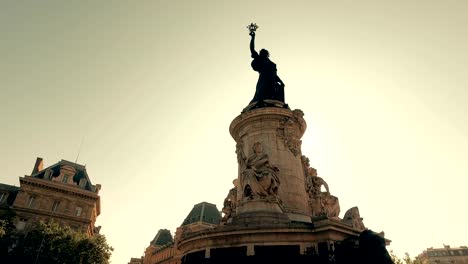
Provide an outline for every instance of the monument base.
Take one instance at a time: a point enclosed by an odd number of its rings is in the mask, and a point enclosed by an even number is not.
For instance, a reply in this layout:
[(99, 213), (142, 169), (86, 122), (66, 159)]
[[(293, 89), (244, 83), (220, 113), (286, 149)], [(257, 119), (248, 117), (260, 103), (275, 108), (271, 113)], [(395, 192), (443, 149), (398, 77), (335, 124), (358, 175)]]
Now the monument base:
[(287, 215), (283, 213), (283, 211), (280, 206), (277, 202), (259, 201), (251, 200), (240, 204), (236, 210), (236, 216), (233, 217), (232, 224), (249, 224), (253, 225), (258, 224), (268, 224), (285, 223), (289, 223), (290, 221)]
[(257, 108), (270, 107), (274, 107), (290, 109), (288, 105), (288, 104), (278, 100), (268, 99), (267, 99), (260, 101), (256, 101), (249, 103), (249, 105), (244, 108), (241, 113), (248, 112), (246, 111), (252, 110)]
[(312, 222), (311, 217), (303, 214), (291, 213), (286, 213), (286, 214), (290, 220), (290, 221), (301, 222), (310, 223)]
[(266, 225), (285, 224), (290, 222), (289, 218), (285, 214), (276, 212), (251, 212), (249, 213), (244, 213), (233, 217), (232, 224), (235, 225)]

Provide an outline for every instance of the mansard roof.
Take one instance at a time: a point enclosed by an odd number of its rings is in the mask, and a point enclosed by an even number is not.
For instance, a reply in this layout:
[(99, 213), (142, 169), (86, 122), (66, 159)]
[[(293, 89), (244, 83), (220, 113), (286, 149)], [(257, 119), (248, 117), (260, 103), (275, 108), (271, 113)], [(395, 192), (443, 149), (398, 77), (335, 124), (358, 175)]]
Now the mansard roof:
[[(34, 170), (30, 177), (38, 178), (46, 180), (51, 180), (54, 178), (59, 176), (61, 170), (65, 170), (69, 171), (73, 174), (73, 183), (77, 185), (77, 187), (93, 192), (98, 192), (100, 188), (100, 185), (92, 185), (86, 170), (86, 167), (80, 164), (65, 160), (62, 160), (42, 170), (42, 159), (38, 157)], [(82, 178), (86, 180), (83, 186), (79, 185)], [(40, 163), (40, 165), (37, 164)]]
[(151, 245), (158, 246), (163, 246), (173, 242), (173, 238), (169, 230), (165, 229), (160, 229), (154, 238), (150, 243)]
[(219, 224), (219, 223), (221, 219), (221, 215), (217, 208), (215, 204), (208, 203), (206, 202), (201, 202), (203, 203), (196, 204), (183, 222), (181, 226), (191, 224), (197, 222), (202, 222), (212, 224)]
[(17, 195), (19, 190), (20, 190), (20, 187), (4, 184), (0, 183), (0, 193), (6, 193), (7, 195), (7, 199), (3, 198), (0, 202), (0, 203), (3, 207), (4, 205), (11, 206), (16, 198)]
[(21, 188), (16, 186), (11, 185), (7, 185), (7, 184), (0, 183), (0, 191), (6, 191), (10, 192), (17, 191)]

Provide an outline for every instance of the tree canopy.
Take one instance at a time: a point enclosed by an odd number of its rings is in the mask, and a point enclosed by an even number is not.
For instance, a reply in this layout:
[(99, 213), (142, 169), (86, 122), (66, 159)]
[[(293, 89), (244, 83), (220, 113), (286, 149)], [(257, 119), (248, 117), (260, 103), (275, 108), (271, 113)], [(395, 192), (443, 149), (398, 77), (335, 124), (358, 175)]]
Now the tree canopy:
[[(70, 227), (63, 227), (54, 222), (46, 223), (41, 222), (35, 229), (25, 234), (19, 233), (15, 230), (11, 228), (4, 228), (4, 235), (0, 237), (0, 259), (7, 261), (1, 263), (48, 263), (53, 264), (57, 263), (104, 264), (108, 263), (113, 250), (108, 244), (104, 235), (96, 234), (90, 237), (83, 233), (72, 230)], [(5, 227), (9, 224), (5, 222)]]
[(390, 255), (392, 259), (395, 264), (422, 264), (422, 260), (417, 257), (411, 258), (409, 254), (407, 253), (405, 253), (405, 255), (402, 259), (397, 256), (396, 255), (393, 251), (390, 251)]

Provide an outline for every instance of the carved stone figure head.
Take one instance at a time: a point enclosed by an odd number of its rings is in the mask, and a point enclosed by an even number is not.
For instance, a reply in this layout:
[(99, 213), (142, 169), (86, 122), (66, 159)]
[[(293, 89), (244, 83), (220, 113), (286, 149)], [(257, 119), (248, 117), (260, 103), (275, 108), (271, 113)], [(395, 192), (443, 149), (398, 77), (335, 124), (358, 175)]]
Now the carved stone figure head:
[(306, 168), (310, 167), (310, 162), (309, 158), (304, 155), (301, 156), (301, 161), (303, 165), (304, 168)]
[(317, 177), (318, 176), (317, 171), (315, 168), (311, 167), (310, 166), (307, 170), (309, 176), (313, 177)]
[(234, 179), (233, 181), (233, 185), (237, 188), (239, 185), (239, 180), (238, 179)]
[(259, 142), (255, 142), (253, 145), (252, 150), (253, 150), (255, 154), (259, 154), (263, 152), (263, 147), (261, 143)]

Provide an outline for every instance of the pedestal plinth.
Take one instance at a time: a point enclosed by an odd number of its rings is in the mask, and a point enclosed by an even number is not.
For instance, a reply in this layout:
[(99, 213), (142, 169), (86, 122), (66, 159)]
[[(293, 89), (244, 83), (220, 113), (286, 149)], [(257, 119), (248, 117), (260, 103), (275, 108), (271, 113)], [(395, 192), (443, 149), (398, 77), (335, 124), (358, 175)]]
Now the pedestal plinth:
[(243, 225), (247, 224), (252, 225), (262, 225), (281, 224), (289, 223), (290, 220), (286, 214), (284, 214), (278, 202), (270, 202), (258, 200), (254, 200), (252, 201), (245, 201), (240, 203), (237, 208), (236, 214), (233, 218), (232, 224)]
[[(261, 212), (275, 212), (278, 207), (292, 221), (311, 222), (311, 213), (308, 204), (308, 196), (305, 189), (305, 177), (301, 159), (301, 138), (307, 128), (301, 110), (292, 111), (284, 108), (270, 107), (265, 107), (244, 112), (233, 120), (230, 126), (230, 132), (237, 144), (237, 150), (239, 167), (238, 178), (241, 184), (237, 190), (237, 214)], [(268, 206), (264, 204), (259, 206), (258, 202), (266, 197), (270, 200), (277, 201), (277, 205)]]

